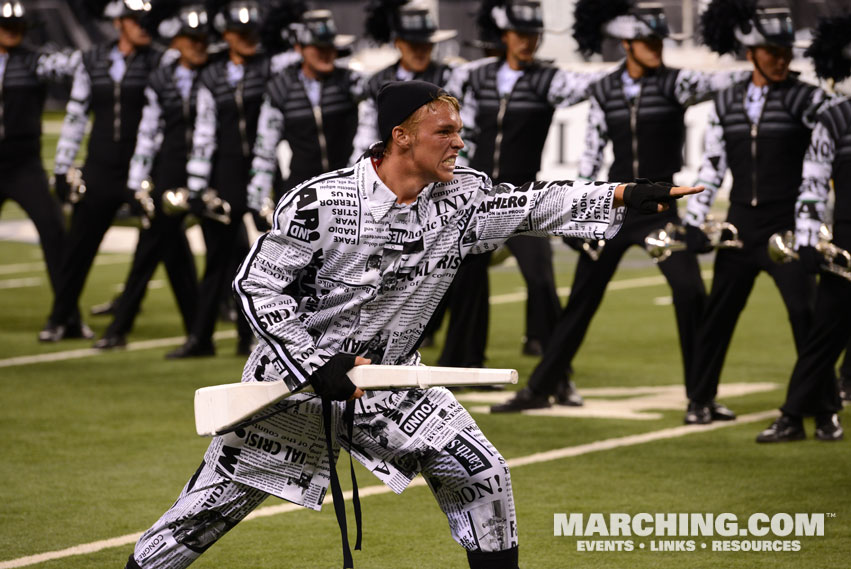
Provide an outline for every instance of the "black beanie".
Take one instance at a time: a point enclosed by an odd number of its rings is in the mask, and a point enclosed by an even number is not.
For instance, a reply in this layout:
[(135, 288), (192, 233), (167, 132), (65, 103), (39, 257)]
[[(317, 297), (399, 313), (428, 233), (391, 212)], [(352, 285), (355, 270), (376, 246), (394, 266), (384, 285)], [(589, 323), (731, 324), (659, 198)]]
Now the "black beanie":
[(438, 86), (431, 83), (419, 80), (411, 80), (407, 81), (396, 81), (388, 83), (381, 88), (377, 96), (378, 122), (378, 127), (382, 142), (386, 142), (390, 139), (393, 128), (401, 124), (411, 115), (421, 107), (446, 92)]

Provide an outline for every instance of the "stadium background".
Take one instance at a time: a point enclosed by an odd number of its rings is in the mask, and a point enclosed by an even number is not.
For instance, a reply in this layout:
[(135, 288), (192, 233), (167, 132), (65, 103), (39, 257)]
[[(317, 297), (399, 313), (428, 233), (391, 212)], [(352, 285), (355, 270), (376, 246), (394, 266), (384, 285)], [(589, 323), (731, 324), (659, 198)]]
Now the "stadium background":
[[(684, 405), (674, 322), (667, 285), (644, 253), (635, 248), (622, 263), (575, 364), (577, 383), (587, 407), (536, 416), (490, 416), (477, 411), (496, 395), (466, 393), (459, 395), (510, 463), (519, 515), (522, 567), (847, 567), (851, 552), (851, 457), (846, 444), (826, 445), (811, 440), (797, 444), (764, 447), (753, 444), (755, 434), (776, 412), (794, 360), (794, 350), (780, 297), (766, 276), (761, 277), (736, 332), (722, 381), (721, 398), (741, 414), (740, 422), (709, 429), (680, 427)], [(50, 293), (34, 234), (22, 213), (6, 202), (0, 221), (0, 408), (0, 477), (0, 567), (121, 567), (139, 533), (172, 502), (207, 442), (194, 435), (190, 397), (197, 387), (236, 380), (243, 362), (233, 355), (233, 326), (219, 324), (219, 357), (188, 362), (164, 361), (162, 353), (181, 342), (181, 327), (162, 273), (157, 273), (127, 351), (96, 353), (82, 340), (39, 346), (34, 338), (47, 312)], [(700, 549), (701, 537), (695, 552), (577, 552), (578, 538), (553, 537), (553, 513), (734, 512), (742, 519), (754, 512), (826, 513), (826, 536), (801, 539), (802, 551), (794, 553), (714, 552)], [(365, 517), (365, 550), (355, 557), (359, 568), (463, 567), (463, 552), (450, 540), (444, 519), (422, 486), (395, 498), (360, 468)], [(339, 565), (338, 537), (330, 503), (321, 514), (291, 510), (272, 498), (264, 517), (242, 524), (198, 561), (196, 567), (329, 567)], [(525, 380), (537, 359), (520, 355), (518, 322), (523, 314), (523, 285), (510, 260), (492, 270), (492, 320), (488, 365), (517, 368)], [(110, 25), (81, 18), (80, 0), (37, 0), (40, 24), (30, 38), (83, 48), (108, 36)], [(115, 227), (106, 239), (81, 301), (84, 308), (110, 298), (125, 278), (135, 237), (134, 230)], [(583, 146), (584, 106), (559, 112), (548, 141), (542, 178), (571, 177)], [(459, 42), (446, 46), (441, 56), (477, 57), (463, 42), (476, 36), (471, 15), (475, 2), (442, 0), (434, 3), (442, 26), (459, 29)], [(690, 44), (666, 46), (667, 64), (708, 69), (744, 65), (731, 59), (720, 60)], [(604, 68), (612, 63), (580, 61), (568, 34), (547, 34), (540, 54), (566, 66)], [(700, 153), (705, 104), (688, 111), (689, 134), (682, 182), (691, 181)], [(316, 4), (332, 9), (343, 33), (360, 33), (365, 1), (328, 0)], [(49, 171), (62, 114), (63, 89), (58, 88), (45, 117), (44, 158)], [(807, 26), (828, 9), (849, 8), (849, 2), (791, 2), (799, 26)], [(561, 295), (568, 292), (577, 254), (558, 244), (555, 258)], [(688, 29), (700, 2), (665, 1), (674, 30)], [(547, 26), (554, 29), (569, 27), (572, 2), (545, 0)], [(370, 71), (393, 58), (392, 52), (363, 45), (351, 63)], [(797, 58), (792, 68), (811, 74), (808, 62)], [(711, 256), (701, 258), (706, 278), (711, 278)], [(423, 351), (427, 363), (437, 359), (436, 348)], [(96, 333), (108, 322), (91, 318)], [(608, 60), (618, 59), (613, 45)]]

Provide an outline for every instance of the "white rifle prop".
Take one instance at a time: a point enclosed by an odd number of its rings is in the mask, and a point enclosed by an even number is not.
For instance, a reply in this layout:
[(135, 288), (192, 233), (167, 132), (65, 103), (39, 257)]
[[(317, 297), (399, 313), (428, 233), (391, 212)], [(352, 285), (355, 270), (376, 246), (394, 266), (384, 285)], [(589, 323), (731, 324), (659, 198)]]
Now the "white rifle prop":
[[(243, 382), (200, 388), (195, 393), (195, 406), (196, 432), (202, 436), (214, 436), (250, 418), (267, 407), (289, 396), (291, 392), (283, 381), (266, 382)], [(349, 371), (347, 375), (356, 386), (365, 390), (374, 390), (400, 388), (426, 388), (436, 386), (465, 386), (507, 384), (517, 384), (519, 375), (515, 369), (492, 369), (416, 366), (378, 365), (359, 365)], [(298, 392), (311, 392), (310, 386)]]

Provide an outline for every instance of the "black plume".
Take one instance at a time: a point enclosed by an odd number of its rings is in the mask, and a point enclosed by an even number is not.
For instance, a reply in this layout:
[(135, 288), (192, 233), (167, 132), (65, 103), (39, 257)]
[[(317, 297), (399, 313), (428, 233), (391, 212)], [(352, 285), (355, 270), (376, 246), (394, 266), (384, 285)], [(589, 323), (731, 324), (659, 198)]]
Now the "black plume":
[(94, 17), (99, 18), (103, 17), (104, 10), (111, 0), (83, 0), (83, 5), (86, 11)]
[(842, 52), (851, 42), (851, 14), (839, 17), (821, 19), (814, 31), (813, 41), (805, 52), (806, 57), (812, 57), (817, 75), (822, 78), (831, 78), (838, 82), (843, 80), (851, 74), (851, 61)]
[(275, 53), (286, 51), (292, 49), (287, 28), (293, 23), (300, 21), (303, 15), (308, 9), (307, 3), (302, 0), (268, 0), (261, 5), (264, 15), (260, 32), (261, 43), (268, 52)]
[(181, 7), (181, 0), (151, 0), (151, 10), (142, 14), (139, 23), (147, 32), (153, 36), (158, 36), (158, 25), (164, 20), (175, 15)]
[(406, 4), (409, 0), (370, 0), (367, 9), (367, 17), (365, 21), (365, 29), (366, 35), (370, 37), (378, 44), (384, 44), (389, 42), (391, 38), (393, 30), (393, 19), (399, 8)]
[(628, 13), (633, 4), (632, 0), (579, 0), (575, 7), (574, 15), (573, 36), (579, 46), (580, 52), (587, 56), (601, 52), (604, 37), (603, 28), (606, 23), (617, 17)]
[(735, 31), (738, 27), (745, 33), (749, 33), (751, 28), (751, 22), (756, 10), (756, 0), (713, 0), (700, 17), (700, 26), (703, 43), (719, 54), (734, 53), (740, 49), (741, 45), (735, 35)]
[(482, 0), (476, 19), (477, 24), (480, 32), (480, 37), (485, 38), (500, 38), (502, 34), (502, 30), (497, 25), (491, 16), (491, 12), (494, 7), (505, 6), (507, 0)]

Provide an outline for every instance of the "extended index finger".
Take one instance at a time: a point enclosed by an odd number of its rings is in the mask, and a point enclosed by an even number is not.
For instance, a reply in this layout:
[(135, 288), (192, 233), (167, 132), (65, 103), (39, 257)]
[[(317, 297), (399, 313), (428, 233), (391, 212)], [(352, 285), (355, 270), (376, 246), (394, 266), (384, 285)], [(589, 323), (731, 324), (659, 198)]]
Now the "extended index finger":
[(670, 193), (671, 197), (679, 197), (699, 193), (705, 190), (705, 186), (697, 186), (693, 187), (685, 186), (676, 186), (671, 188)]

